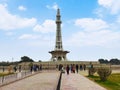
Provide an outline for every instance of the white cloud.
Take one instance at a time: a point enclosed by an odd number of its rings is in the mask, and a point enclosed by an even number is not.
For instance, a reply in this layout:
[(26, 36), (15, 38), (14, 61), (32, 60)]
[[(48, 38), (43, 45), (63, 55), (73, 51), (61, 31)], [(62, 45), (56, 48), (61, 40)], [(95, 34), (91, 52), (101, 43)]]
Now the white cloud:
[(37, 39), (41, 37), (40, 35), (36, 35), (28, 34), (24, 34), (20, 36), (19, 39)]
[(98, 3), (103, 6), (107, 8), (111, 7), (113, 2), (113, 0), (98, 0)]
[(120, 24), (120, 15), (118, 15), (116, 21), (119, 25), (118, 26), (119, 28)]
[(8, 0), (0, 0), (0, 2), (4, 2), (3, 3), (10, 1)]
[(12, 32), (7, 32), (6, 34), (7, 36), (11, 36), (15, 34)]
[(38, 25), (36, 25), (33, 29), (34, 31), (44, 33), (55, 32), (55, 26), (56, 28), (55, 21), (53, 20), (46, 20), (42, 23), (44, 24)]
[(48, 34), (49, 35), (45, 35), (31, 34), (24, 34), (18, 37), (20, 38), (17, 39), (24, 41), (26, 41), (22, 44), (29, 46), (36, 47), (41, 47), (42, 45), (42, 47), (46, 46), (49, 47), (53, 47), (54, 39), (53, 37)]
[(83, 46), (98, 46), (113, 47), (114, 46), (114, 42), (116, 42), (120, 40), (120, 35), (119, 37), (120, 33), (120, 32), (114, 32), (107, 30), (102, 30), (104, 31), (94, 32), (89, 33), (87, 32), (78, 32), (71, 37), (69, 41), (70, 43), (74, 43), (74, 45)]
[(120, 0), (98, 0), (98, 4), (108, 9), (108, 11), (109, 9), (111, 13), (114, 14), (118, 14), (120, 11)]
[(21, 11), (26, 11), (27, 10), (26, 7), (22, 6), (20, 6), (17, 8)]
[(107, 23), (104, 21), (100, 19), (84, 18), (86, 19), (82, 18), (84, 19), (78, 19), (75, 21), (75, 25), (79, 26), (80, 27), (80, 31), (79, 31), (75, 33), (67, 40), (66, 41), (69, 45), (73, 45), (73, 42), (75, 46), (96, 46), (111, 47), (109, 48), (114, 47), (119, 47), (120, 45), (119, 40), (120, 42), (120, 32), (118, 31), (111, 30), (114, 28), (115, 29), (114, 27), (116, 27), (115, 24), (111, 24), (113, 25)]
[(55, 2), (52, 6), (49, 5), (45, 6), (49, 9), (52, 9), (57, 10), (59, 7)]
[(99, 30), (108, 28), (109, 26), (106, 22), (100, 19), (84, 18), (80, 19), (78, 19), (75, 21), (75, 25), (78, 26), (87, 31), (98, 31)]
[(37, 20), (34, 18), (23, 18), (19, 16), (15, 15), (14, 15), (10, 13), (9, 12), (7, 9), (7, 5), (0, 4), (0, 29), (5, 30), (10, 30), (17, 29), (21, 28), (30, 27), (36, 24)]

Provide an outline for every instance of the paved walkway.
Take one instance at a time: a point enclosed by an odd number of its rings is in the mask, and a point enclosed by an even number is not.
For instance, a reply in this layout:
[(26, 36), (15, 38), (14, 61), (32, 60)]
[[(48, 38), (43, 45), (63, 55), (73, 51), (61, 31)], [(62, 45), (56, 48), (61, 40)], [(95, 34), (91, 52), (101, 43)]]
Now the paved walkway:
[(46, 72), (43, 72), (30, 77), (26, 78), (22, 80), (20, 80), (14, 83), (12, 83), (8, 85), (6, 85), (2, 87), (0, 87), (0, 90), (56, 90), (56, 88), (57, 86), (60, 73), (55, 71), (50, 71)]
[[(27, 78), (17, 81), (14, 83), (9, 84), (2, 87), (0, 87), (0, 90), (56, 90), (57, 86), (60, 73), (56, 71), (46, 71), (48, 72), (43, 72)], [(65, 74), (62, 74), (61, 87), (61, 89), (59, 90), (107, 90), (105, 89), (92, 81), (91, 81), (85, 77), (79, 74), (75, 73), (76, 74), (72, 73), (71, 72), (68, 76), (65, 72)]]
[(106, 89), (100, 86), (92, 81), (91, 81), (85, 77), (81, 75), (76, 73), (77, 74), (71, 73), (68, 75), (65, 73), (66, 74), (62, 74), (61, 87), (61, 89), (59, 90), (106, 90)]

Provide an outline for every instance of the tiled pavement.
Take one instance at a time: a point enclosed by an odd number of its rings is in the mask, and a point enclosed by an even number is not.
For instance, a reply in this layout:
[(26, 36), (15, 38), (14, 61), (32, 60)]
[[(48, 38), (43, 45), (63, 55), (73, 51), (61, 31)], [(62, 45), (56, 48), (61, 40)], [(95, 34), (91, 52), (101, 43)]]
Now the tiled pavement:
[(30, 77), (26, 78), (22, 80), (20, 80), (14, 83), (12, 83), (8, 85), (6, 85), (2, 87), (0, 87), (0, 90), (56, 90), (56, 88), (57, 86), (60, 73), (55, 71), (50, 71), (46, 72), (43, 72)]
[(65, 74), (62, 74), (61, 87), (61, 89), (59, 90), (106, 90), (106, 89), (100, 86), (92, 81), (91, 81), (85, 77), (79, 74), (75, 73), (76, 74), (72, 73), (71, 72), (68, 76), (65, 72)]
[[(0, 87), (0, 90), (56, 90), (56, 88), (57, 86), (60, 73), (56, 71), (46, 71), (48, 72), (43, 72), (27, 78), (20, 80), (14, 83), (12, 83), (8, 85), (6, 85), (2, 87)], [(68, 76), (65, 72), (65, 74), (62, 74), (61, 87), (61, 89), (59, 90), (107, 90), (102, 87), (91, 81), (85, 77), (79, 74), (75, 73), (76, 74), (70, 73)]]

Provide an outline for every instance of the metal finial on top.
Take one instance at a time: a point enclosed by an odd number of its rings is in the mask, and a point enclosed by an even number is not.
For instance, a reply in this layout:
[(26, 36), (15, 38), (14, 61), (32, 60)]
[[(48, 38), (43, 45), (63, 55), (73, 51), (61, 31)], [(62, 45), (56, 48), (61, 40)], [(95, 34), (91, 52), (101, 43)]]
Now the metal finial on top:
[(57, 15), (60, 15), (60, 9), (58, 7), (57, 11)]

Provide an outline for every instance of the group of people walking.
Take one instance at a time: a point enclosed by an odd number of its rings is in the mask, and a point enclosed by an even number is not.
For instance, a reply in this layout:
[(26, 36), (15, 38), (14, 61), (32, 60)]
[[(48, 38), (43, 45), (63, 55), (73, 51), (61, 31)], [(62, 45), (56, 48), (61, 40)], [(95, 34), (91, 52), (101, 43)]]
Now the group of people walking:
[[(33, 65), (34, 64), (30, 65), (27, 69), (26, 67), (22, 67), (21, 65), (17, 66), (14, 66), (13, 69), (11, 65), (8, 69), (9, 72), (13, 71), (12, 70), (12, 68), (14, 72), (18, 72), (16, 71), (21, 72), (22, 68), (24, 70), (28, 69), (26, 70), (30, 70), (30, 72), (34, 72), (33, 71), (35, 72), (41, 70), (42, 70), (42, 65), (39, 65), (35, 64)], [(4, 69), (3, 67), (3, 71), (4, 73)]]
[(42, 70), (42, 65), (39, 65), (35, 64), (30, 66), (30, 71), (33, 72), (34, 71), (35, 72), (41, 70)]
[[(74, 64), (70, 64), (72, 65), (67, 65), (66, 67), (66, 71), (69, 76), (69, 72), (71, 71), (71, 73), (76, 73), (74, 72), (78, 73), (79, 69), (82, 70), (86, 71), (84, 70), (86, 70), (86, 65), (85, 64), (81, 65), (83, 64), (80, 65), (76, 64), (77, 65)], [(62, 67), (63, 69), (63, 66)]]

